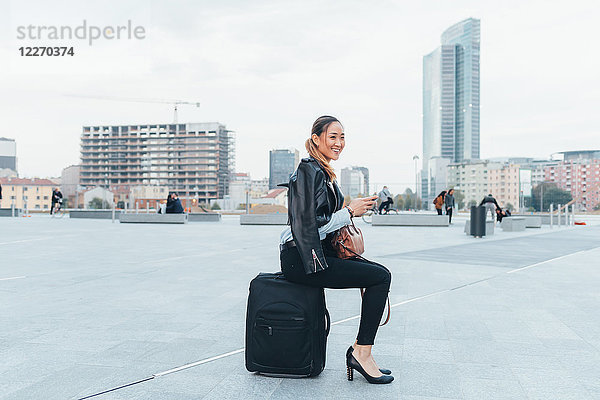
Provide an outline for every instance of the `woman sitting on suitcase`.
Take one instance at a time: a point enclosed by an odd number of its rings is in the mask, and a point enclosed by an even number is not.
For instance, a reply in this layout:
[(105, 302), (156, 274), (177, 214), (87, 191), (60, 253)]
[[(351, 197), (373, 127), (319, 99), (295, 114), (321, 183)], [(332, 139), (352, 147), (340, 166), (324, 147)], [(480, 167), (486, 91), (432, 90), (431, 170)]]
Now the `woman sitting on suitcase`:
[(307, 140), (305, 145), (310, 157), (303, 159), (289, 181), (288, 208), (290, 226), (281, 233), (281, 269), (286, 279), (292, 282), (317, 287), (342, 289), (349, 288), (365, 288), (362, 304), (360, 324), (356, 342), (348, 350), (346, 356), (349, 381), (353, 379), (353, 370), (357, 370), (371, 383), (385, 384), (394, 381), (389, 370), (379, 369), (371, 353), (373, 344), (386, 303), (391, 281), (390, 271), (381, 265), (356, 258), (339, 259), (331, 243), (334, 233), (341, 228), (352, 223), (350, 218), (360, 216), (374, 206), (377, 196), (353, 199), (348, 206), (343, 207), (344, 198), (336, 182), (336, 177), (329, 161), (338, 159), (345, 145), (345, 136), (342, 125), (335, 117), (321, 116), (313, 124), (311, 137)]

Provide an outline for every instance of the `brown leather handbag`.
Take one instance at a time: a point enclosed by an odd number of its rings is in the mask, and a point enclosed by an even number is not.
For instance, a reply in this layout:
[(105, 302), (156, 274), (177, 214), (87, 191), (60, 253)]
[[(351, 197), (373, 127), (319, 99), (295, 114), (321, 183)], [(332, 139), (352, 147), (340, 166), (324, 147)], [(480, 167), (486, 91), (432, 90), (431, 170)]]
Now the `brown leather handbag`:
[(361, 230), (355, 226), (352, 220), (351, 225), (347, 225), (339, 229), (334, 236), (331, 244), (336, 251), (338, 257), (342, 259), (346, 259), (362, 255), (364, 252), (364, 239)]
[[(338, 257), (344, 259), (355, 257), (357, 257), (366, 262), (373, 263), (361, 256), (364, 252), (364, 239), (361, 230), (355, 226), (353, 220), (351, 220), (351, 225), (347, 225), (339, 229), (334, 236), (331, 244), (336, 251)], [(380, 326), (386, 325), (389, 321), (391, 316), (391, 307), (388, 295), (387, 302), (387, 316), (384, 322)], [(361, 296), (363, 296), (364, 290), (360, 288)]]

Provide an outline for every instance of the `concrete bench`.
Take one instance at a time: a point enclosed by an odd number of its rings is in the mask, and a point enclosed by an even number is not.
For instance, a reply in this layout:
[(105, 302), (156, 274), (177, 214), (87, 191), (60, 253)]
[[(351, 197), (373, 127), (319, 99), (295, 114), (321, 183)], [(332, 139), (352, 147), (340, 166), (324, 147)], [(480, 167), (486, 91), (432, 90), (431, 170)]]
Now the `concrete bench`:
[[(0, 217), (12, 217), (13, 215), (13, 209), (11, 208), (0, 208)], [(20, 208), (15, 208), (14, 211), (14, 215), (15, 217), (19, 217), (23, 215), (23, 210)]]
[[(518, 217), (522, 217), (526, 219), (525, 220), (526, 228), (541, 228), (542, 224), (542, 216), (530, 215), (518, 215)], [(549, 217), (548, 219), (548, 225), (549, 223)]]
[[(493, 235), (494, 233), (495, 226), (495, 222), (486, 220), (486, 236)], [(467, 219), (465, 226), (464, 231), (467, 235), (471, 235), (471, 228), (470, 219)]]
[(240, 225), (287, 225), (288, 215), (280, 213), (278, 214), (244, 214), (240, 215)]
[(166, 214), (150, 213), (146, 214), (142, 213), (138, 214), (132, 213), (121, 213), (119, 217), (120, 223), (140, 223), (163, 224), (184, 224), (188, 223), (188, 214)]
[[(92, 219), (112, 219), (112, 210), (70, 210), (69, 213), (69, 218)], [(115, 218), (118, 219), (121, 212), (120, 210), (115, 210)]]
[(188, 214), (188, 221), (191, 222), (217, 222), (221, 221), (221, 214), (217, 213), (192, 213)]
[(427, 214), (420, 214), (413, 213), (409, 214), (385, 215), (372, 215), (372, 225), (375, 226), (449, 226), (449, 219), (447, 215)]
[(501, 226), (502, 230), (512, 232), (524, 231), (526, 228), (526, 218), (520, 216), (518, 217), (514, 216), (509, 217), (505, 217), (502, 219)]

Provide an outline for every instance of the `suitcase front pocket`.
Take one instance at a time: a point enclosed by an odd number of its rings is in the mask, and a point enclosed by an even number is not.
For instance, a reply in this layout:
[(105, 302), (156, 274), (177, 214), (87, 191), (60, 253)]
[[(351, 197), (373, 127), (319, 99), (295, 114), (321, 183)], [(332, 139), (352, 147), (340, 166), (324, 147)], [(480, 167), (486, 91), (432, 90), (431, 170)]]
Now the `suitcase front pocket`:
[(311, 332), (307, 324), (303, 319), (289, 320), (271, 320), (258, 318), (254, 324), (253, 333), (253, 354), (256, 363), (269, 368), (285, 370), (303, 370), (310, 367), (312, 359), (311, 348)]

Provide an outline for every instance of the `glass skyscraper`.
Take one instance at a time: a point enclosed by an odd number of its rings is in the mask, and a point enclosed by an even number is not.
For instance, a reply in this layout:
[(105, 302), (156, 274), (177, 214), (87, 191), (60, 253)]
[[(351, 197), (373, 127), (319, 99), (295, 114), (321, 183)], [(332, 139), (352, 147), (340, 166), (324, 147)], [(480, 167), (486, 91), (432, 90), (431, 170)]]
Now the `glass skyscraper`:
[(429, 165), (432, 158), (440, 157), (448, 159), (453, 163), (471, 159), (479, 159), (480, 153), (480, 20), (469, 18), (450, 27), (441, 35), (441, 46), (423, 58), (423, 168), (421, 174), (421, 196), (425, 201), (436, 194), (430, 193), (430, 181), (435, 179)]

